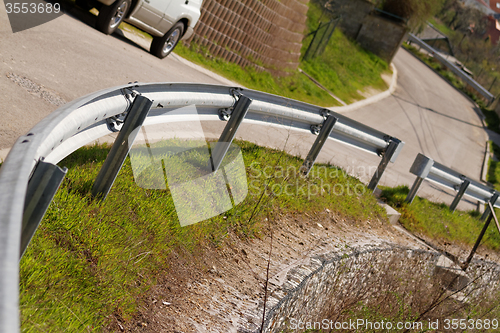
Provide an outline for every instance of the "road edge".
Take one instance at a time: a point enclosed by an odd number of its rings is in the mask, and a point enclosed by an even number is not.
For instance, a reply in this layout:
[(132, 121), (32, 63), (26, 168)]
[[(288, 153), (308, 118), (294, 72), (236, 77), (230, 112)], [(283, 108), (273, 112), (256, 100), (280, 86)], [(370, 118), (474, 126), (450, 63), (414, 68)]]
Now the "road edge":
[(398, 72), (396, 67), (393, 63), (389, 64), (393, 71), (390, 87), (386, 91), (370, 97), (366, 99), (356, 102), (346, 106), (338, 107), (332, 107), (328, 108), (328, 109), (338, 113), (345, 113), (353, 111), (368, 105), (373, 104), (391, 96), (395, 91), (397, 87), (397, 82)]
[(223, 84), (234, 87), (240, 87), (245, 88), (245, 87), (222, 76), (190, 61), (184, 58), (173, 52), (168, 56), (184, 64), (185, 65), (190, 67), (212, 78), (219, 81)]

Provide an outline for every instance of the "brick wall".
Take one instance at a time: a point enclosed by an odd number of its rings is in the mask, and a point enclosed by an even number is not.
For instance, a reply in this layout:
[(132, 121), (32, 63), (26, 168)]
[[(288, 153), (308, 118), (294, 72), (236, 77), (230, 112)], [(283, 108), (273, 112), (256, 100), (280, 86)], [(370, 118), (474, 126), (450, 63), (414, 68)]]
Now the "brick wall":
[(188, 43), (193, 41), (207, 48), (209, 52), (215, 56), (236, 63), (241, 66), (253, 66), (261, 70), (272, 70), (281, 71), (298, 68), (299, 60), (308, 7), (308, 0), (205, 0), (202, 6), (200, 19), (191, 38)]

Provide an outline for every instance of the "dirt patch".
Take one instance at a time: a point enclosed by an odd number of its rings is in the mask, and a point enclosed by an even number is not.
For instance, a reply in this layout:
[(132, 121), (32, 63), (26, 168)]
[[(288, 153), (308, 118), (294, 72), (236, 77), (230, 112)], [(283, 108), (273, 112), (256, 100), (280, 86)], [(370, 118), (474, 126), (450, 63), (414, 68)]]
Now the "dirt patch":
[(343, 248), (358, 247), (368, 244), (375, 245), (394, 244), (418, 249), (428, 249), (392, 227), (385, 221), (371, 220), (362, 222), (345, 219), (327, 209), (315, 214), (298, 214), (282, 216), (277, 221), (263, 221), (264, 231), (260, 238), (242, 239), (232, 233), (228, 233), (226, 239), (218, 248), (212, 247), (201, 248), (193, 253), (180, 249), (170, 255), (168, 271), (159, 273), (158, 283), (140, 301), (139, 311), (133, 319), (125, 322), (115, 315), (108, 328), (111, 332), (236, 332), (243, 322), (252, 324), (260, 328), (261, 318), (256, 318), (254, 310), (263, 302), (268, 260), (272, 242), (269, 270), (269, 282), (275, 285), (282, 283), (291, 269), (307, 262), (313, 256), (339, 250)]
[[(467, 259), (471, 252), (473, 246), (464, 244), (452, 243), (446, 241), (440, 240), (432, 239), (424, 235), (415, 235), (417, 236), (431, 246), (435, 250), (444, 254), (449, 254), (450, 260), (453, 257), (463, 262)], [(498, 252), (480, 245), (476, 253), (473, 258), (476, 259), (482, 258), (483, 259), (496, 262), (500, 262), (500, 255)]]

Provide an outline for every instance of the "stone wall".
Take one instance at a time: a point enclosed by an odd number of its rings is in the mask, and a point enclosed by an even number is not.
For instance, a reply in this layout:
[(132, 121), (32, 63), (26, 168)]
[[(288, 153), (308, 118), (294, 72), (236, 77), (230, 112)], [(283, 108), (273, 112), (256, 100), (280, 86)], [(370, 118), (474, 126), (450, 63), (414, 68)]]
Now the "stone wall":
[(370, 2), (365, 0), (320, 0), (321, 3), (326, 4), (327, 2), (327, 8), (334, 13), (342, 16), (340, 27), (346, 36), (354, 40), (356, 39), (366, 16), (374, 9), (374, 5)]
[(408, 30), (406, 26), (383, 17), (374, 13), (367, 15), (363, 21), (361, 28), (355, 40), (365, 49), (377, 55), (388, 63), (390, 63), (401, 45), (405, 37)]
[(340, 27), (346, 36), (356, 41), (365, 49), (375, 54), (388, 63), (392, 62), (393, 58), (400, 46), (405, 36), (408, 31), (408, 27), (404, 23), (395, 21), (377, 14), (374, 4), (366, 0), (319, 0), (334, 13), (342, 16)]
[[(452, 271), (439, 269), (443, 257), (439, 253), (396, 246), (380, 247), (368, 245), (358, 249), (351, 248), (352, 252), (348, 253), (341, 251), (310, 258), (309, 263), (301, 265), (289, 271), (283, 284), (270, 280), (270, 295), (267, 302), (264, 332), (286, 332), (290, 331), (303, 332), (301, 329), (291, 330), (293, 322), (320, 322), (331, 311), (338, 313), (344, 300), (358, 297), (361, 293), (366, 300), (372, 296), (379, 296), (384, 290), (384, 284), (388, 278), (387, 271), (390, 266), (389, 278), (406, 278), (410, 276), (418, 276), (423, 286), (429, 286), (436, 282), (435, 277), (439, 275), (442, 287), (454, 275)], [(474, 259), (467, 272), (469, 284), (462, 292), (470, 297), (481, 297), (482, 293), (494, 290), (499, 286), (500, 267), (498, 264)], [(238, 333), (260, 333), (260, 325), (254, 324), (261, 322), (263, 310), (263, 301), (254, 312), (245, 314), (246, 322), (238, 328)]]
[(272, 69), (280, 71), (298, 68), (300, 53), (307, 14), (309, 0), (209, 0), (204, 0), (202, 6), (200, 19), (189, 42), (193, 41), (207, 48), (211, 54), (242, 66), (253, 66), (260, 69)]

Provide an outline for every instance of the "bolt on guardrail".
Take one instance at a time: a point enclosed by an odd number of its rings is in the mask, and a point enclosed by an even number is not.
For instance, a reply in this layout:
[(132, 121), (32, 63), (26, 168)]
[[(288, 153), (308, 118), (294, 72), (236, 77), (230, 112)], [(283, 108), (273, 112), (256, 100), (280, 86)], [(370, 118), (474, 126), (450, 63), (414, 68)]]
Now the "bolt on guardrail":
[(145, 97), (137, 95), (128, 112), (123, 125), (99, 173), (94, 183), (92, 190), (92, 196), (101, 198), (103, 201), (107, 196), (126, 158), (138, 132), (152, 106), (152, 101)]
[[(336, 117), (328, 115), (323, 123), (316, 139), (307, 156), (304, 161), (303, 165), (301, 166), (300, 170), (304, 176), (308, 175), (316, 160), (327, 139), (330, 135), (337, 121)], [(315, 129), (310, 129), (314, 133)], [(327, 113), (326, 109), (324, 114), (328, 114)]]

